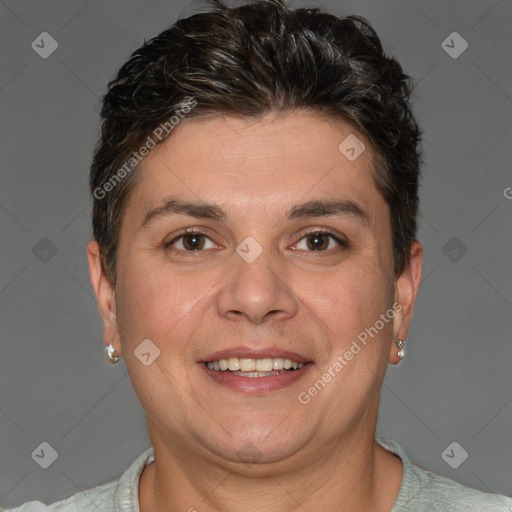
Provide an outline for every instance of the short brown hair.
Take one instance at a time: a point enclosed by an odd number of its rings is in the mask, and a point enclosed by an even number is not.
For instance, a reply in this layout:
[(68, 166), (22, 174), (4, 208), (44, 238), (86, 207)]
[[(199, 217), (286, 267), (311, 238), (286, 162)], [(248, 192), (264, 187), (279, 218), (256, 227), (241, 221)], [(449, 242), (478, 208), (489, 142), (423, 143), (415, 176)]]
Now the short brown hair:
[[(368, 139), (376, 150), (375, 183), (390, 209), (395, 276), (400, 275), (408, 264), (411, 245), (416, 240), (420, 157), (420, 133), (409, 104), (411, 83), (398, 62), (386, 54), (377, 35), (367, 20), (358, 16), (337, 17), (315, 8), (290, 10), (284, 0), (256, 0), (236, 8), (228, 8), (219, 0), (210, 0), (212, 10), (180, 20), (136, 50), (111, 82), (102, 106), (102, 133), (95, 150), (90, 173), (90, 189), (93, 196), (93, 233), (100, 246), (104, 271), (112, 284), (116, 282), (116, 252), (124, 206), (137, 178), (137, 172), (119, 172), (131, 157), (161, 125), (188, 106), (187, 119), (215, 114), (259, 118), (270, 112), (281, 113), (303, 110), (311, 111), (350, 123)], [(169, 130), (158, 142), (171, 135)], [(190, 110), (191, 97), (195, 106)]]

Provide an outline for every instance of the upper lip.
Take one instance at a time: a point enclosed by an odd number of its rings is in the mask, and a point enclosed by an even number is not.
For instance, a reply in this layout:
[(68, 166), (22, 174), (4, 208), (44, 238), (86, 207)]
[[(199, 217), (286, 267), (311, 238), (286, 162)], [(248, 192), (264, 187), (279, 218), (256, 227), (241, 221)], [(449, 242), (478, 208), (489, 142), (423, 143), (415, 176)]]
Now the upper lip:
[(245, 346), (240, 346), (238, 347), (230, 348), (217, 351), (202, 359), (198, 362), (210, 362), (217, 361), (221, 359), (229, 359), (230, 357), (234, 357), (251, 359), (278, 358), (289, 359), (298, 363), (306, 363), (311, 361), (311, 360), (296, 353), (284, 350), (276, 347), (260, 348), (253, 348)]

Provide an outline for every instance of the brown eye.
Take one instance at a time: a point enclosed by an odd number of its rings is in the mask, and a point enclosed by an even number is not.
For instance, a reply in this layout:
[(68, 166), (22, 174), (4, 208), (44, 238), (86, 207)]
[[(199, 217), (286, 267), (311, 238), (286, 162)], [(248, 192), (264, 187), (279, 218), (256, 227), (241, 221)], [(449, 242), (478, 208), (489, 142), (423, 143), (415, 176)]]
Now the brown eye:
[(188, 234), (183, 236), (183, 245), (186, 250), (199, 250), (203, 248), (205, 244), (204, 235), (196, 234)]
[[(166, 249), (174, 250), (176, 252), (202, 252), (203, 249), (215, 248), (215, 245), (211, 239), (203, 233), (195, 232), (191, 232), (189, 233), (184, 233), (174, 239), (165, 245)], [(210, 246), (206, 246), (209, 242)]]
[(307, 243), (308, 247), (312, 250), (324, 250), (328, 248), (330, 240), (328, 235), (324, 233), (315, 233), (307, 236)]
[[(297, 245), (298, 249), (311, 252), (326, 252), (331, 249), (336, 249), (349, 248), (349, 243), (341, 239), (337, 236), (329, 232), (314, 231), (303, 236)], [(331, 242), (335, 242), (333, 246)]]

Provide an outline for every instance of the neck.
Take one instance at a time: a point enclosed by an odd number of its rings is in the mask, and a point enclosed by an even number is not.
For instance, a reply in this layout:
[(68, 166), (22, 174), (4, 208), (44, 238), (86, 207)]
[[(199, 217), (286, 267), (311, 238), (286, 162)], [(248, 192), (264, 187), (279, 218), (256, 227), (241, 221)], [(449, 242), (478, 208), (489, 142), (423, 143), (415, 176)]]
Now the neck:
[(208, 459), (188, 449), (181, 449), (179, 443), (161, 443), (154, 439), (155, 461), (143, 470), (139, 485), (139, 512), (175, 512), (179, 511), (200, 512), (268, 512), (278, 510), (285, 512), (297, 512), (307, 510), (317, 510), (343, 512), (357, 512), (371, 510), (377, 512), (390, 512), (397, 497), (402, 478), (402, 464), (399, 458), (383, 449), (374, 440), (375, 430), (368, 432), (357, 431), (326, 443), (324, 439), (321, 446), (309, 451), (302, 450), (285, 461), (269, 464), (255, 464), (253, 468), (241, 463), (230, 463), (222, 464), (213, 459)]

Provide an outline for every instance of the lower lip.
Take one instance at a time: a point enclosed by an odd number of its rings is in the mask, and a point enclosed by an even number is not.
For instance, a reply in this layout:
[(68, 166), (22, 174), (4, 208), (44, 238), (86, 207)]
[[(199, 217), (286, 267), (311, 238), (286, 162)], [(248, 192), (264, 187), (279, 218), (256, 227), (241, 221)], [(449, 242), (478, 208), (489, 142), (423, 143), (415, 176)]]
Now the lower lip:
[(312, 365), (312, 363), (307, 363), (300, 369), (276, 375), (271, 375), (263, 377), (247, 377), (239, 376), (229, 370), (223, 371), (218, 371), (210, 369), (203, 363), (198, 363), (206, 374), (220, 384), (228, 387), (236, 391), (252, 394), (263, 394), (282, 389), (293, 384), (304, 376)]

